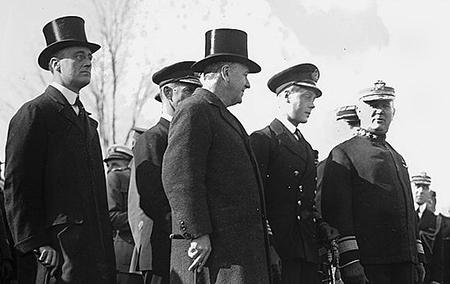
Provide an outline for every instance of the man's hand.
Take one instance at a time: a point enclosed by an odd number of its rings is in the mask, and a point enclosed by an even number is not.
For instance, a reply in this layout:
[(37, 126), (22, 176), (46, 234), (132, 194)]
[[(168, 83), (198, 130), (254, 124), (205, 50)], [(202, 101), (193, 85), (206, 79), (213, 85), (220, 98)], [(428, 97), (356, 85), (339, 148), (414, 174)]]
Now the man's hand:
[(195, 268), (200, 273), (203, 268), (203, 267), (207, 261), (212, 250), (212, 248), (210, 240), (209, 235), (207, 234), (192, 240), (188, 252), (188, 256), (194, 260), (190, 266), (188, 271), (193, 271)]
[(362, 266), (359, 261), (357, 261), (341, 269), (342, 273), (342, 277), (345, 283), (350, 282), (348, 283), (363, 284), (369, 283), (369, 282), (364, 272), (364, 270)]
[(39, 248), (37, 252), (38, 254), (38, 261), (48, 269), (51, 269), (50, 274), (50, 276), (54, 276), (55, 272), (59, 268), (60, 264), (60, 258), (59, 253), (50, 246), (46, 245), (39, 247)]
[(414, 278), (416, 284), (417, 283), (419, 284), (423, 282), (425, 278), (425, 269), (422, 263), (419, 263), (415, 265), (415, 276), (414, 274), (415, 280)]
[(270, 261), (272, 272), (271, 270), (274, 280), (278, 280), (281, 281), (282, 263), (281, 259), (275, 249), (272, 245), (270, 245), (269, 250), (270, 257)]
[(339, 234), (338, 230), (336, 228), (332, 227), (327, 223), (326, 222), (322, 222), (319, 226), (319, 231), (318, 229), (319, 236), (319, 240), (320, 240), (326, 244), (328, 244), (333, 240), (338, 238)]

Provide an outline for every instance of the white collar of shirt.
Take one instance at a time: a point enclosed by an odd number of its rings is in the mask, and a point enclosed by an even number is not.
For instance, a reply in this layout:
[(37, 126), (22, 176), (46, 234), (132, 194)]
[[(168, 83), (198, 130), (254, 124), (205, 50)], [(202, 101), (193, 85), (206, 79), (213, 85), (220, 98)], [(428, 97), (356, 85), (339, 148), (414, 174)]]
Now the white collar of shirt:
[(276, 118), (293, 134), (295, 134), (295, 132), (298, 128), (295, 127), (292, 123), (288, 121), (287, 117), (283, 115), (278, 115)]
[(58, 83), (54, 82), (53, 82), (50, 84), (63, 94), (64, 97), (66, 98), (70, 105), (74, 105), (78, 94), (72, 91)]
[(169, 121), (170, 123), (172, 120), (172, 116), (167, 113), (163, 111), (161, 115), (161, 117)]
[(423, 213), (426, 209), (427, 208), (427, 204), (426, 202), (424, 203), (420, 205), (419, 204), (416, 210), (418, 209), (419, 210), (418, 214), (420, 219), (422, 217)]

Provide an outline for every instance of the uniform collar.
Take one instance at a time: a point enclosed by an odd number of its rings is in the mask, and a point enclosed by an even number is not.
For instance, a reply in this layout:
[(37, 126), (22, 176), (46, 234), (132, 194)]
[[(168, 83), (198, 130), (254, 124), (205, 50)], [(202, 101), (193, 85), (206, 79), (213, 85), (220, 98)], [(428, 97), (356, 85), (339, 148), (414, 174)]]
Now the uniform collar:
[(276, 117), (289, 131), (293, 134), (295, 134), (295, 132), (298, 128), (293, 125), (287, 118), (285, 115), (277, 115)]
[(373, 142), (378, 142), (376, 143), (384, 144), (385, 142), (386, 136), (385, 134), (381, 135), (378, 135), (371, 132), (367, 130), (362, 128), (358, 128), (355, 132), (355, 135), (368, 138), (370, 140)]

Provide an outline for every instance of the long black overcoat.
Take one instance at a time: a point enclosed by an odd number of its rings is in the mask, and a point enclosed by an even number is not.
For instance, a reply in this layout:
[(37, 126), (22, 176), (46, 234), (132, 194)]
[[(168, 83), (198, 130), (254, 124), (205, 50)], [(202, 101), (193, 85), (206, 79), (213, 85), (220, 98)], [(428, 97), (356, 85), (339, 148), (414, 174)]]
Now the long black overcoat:
[[(8, 220), (15, 242), (15, 246), (21, 253), (28, 253), (42, 245), (53, 245), (50, 231), (62, 226), (77, 226), (89, 234), (94, 245), (89, 254), (97, 259), (96, 267), (102, 267), (102, 277), (106, 283), (113, 283), (115, 276), (115, 266), (111, 224), (109, 220), (107, 201), (105, 176), (98, 134), (96, 130), (97, 122), (86, 114), (81, 121), (63, 95), (50, 85), (43, 94), (24, 104), (13, 117), (10, 122), (6, 147), (5, 202)], [(83, 250), (76, 241), (65, 243), (69, 250), (74, 249)]]
[(187, 270), (192, 261), (187, 255), (190, 239), (209, 234), (212, 245), (212, 251), (205, 268), (198, 277), (200, 283), (233, 283), (260, 284), (269, 283), (267, 252), (266, 223), (264, 213), (263, 195), (259, 173), (255, 159), (248, 143), (248, 136), (240, 123), (225, 106), (216, 95), (204, 89), (197, 88), (192, 97), (183, 101), (176, 112), (169, 131), (169, 143), (163, 161), (163, 185), (172, 209), (172, 233), (182, 235), (185, 239), (172, 241), (171, 267), (171, 283), (192, 283), (193, 274)]

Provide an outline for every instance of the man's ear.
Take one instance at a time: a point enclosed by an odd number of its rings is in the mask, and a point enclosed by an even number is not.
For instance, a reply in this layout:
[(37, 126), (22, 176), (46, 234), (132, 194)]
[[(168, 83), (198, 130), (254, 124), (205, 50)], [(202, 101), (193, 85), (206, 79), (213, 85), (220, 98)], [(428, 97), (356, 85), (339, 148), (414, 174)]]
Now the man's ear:
[(224, 81), (229, 82), (230, 82), (230, 76), (231, 66), (228, 64), (226, 64), (222, 66), (220, 74)]
[(50, 59), (49, 66), (51, 66), (50, 70), (54, 70), (60, 72), (61, 70), (60, 64), (60, 60), (58, 58), (54, 57), (53, 57)]
[(171, 88), (168, 86), (164, 86), (162, 91), (164, 96), (169, 100), (171, 100), (173, 95), (173, 92), (172, 88)]
[(284, 95), (283, 93), (285, 101), (289, 104), (290, 103), (290, 99), (289, 97), (291, 93), (289, 90), (285, 90), (284, 92), (283, 90)]

